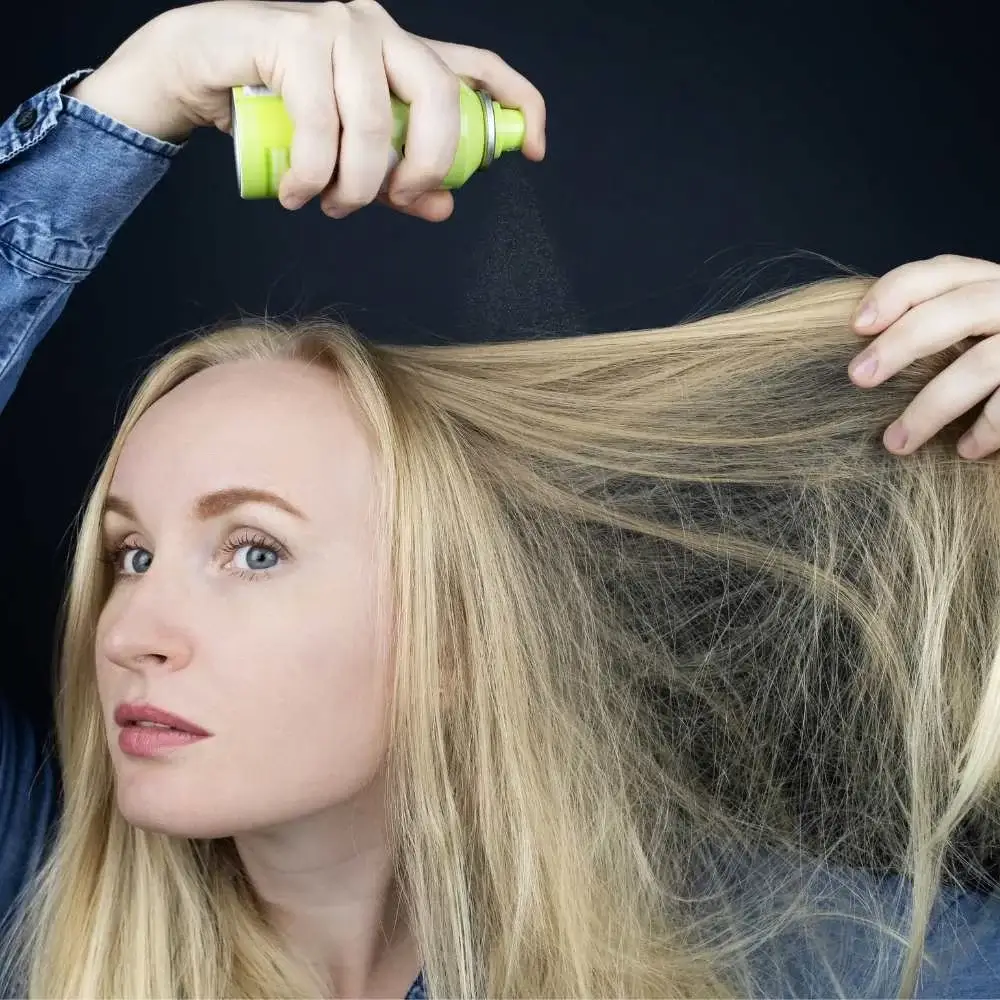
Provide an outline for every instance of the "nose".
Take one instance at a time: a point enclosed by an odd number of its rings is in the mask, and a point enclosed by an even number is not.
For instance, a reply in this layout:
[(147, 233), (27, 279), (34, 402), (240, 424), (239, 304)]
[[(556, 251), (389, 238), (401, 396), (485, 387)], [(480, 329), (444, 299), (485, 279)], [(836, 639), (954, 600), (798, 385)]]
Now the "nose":
[(138, 672), (157, 670), (170, 672), (183, 669), (191, 662), (193, 645), (190, 633), (184, 625), (183, 600), (179, 595), (155, 592), (151, 580), (126, 585), (134, 589), (120, 600), (113, 594), (102, 618), (97, 638), (97, 657), (103, 658), (120, 667)]

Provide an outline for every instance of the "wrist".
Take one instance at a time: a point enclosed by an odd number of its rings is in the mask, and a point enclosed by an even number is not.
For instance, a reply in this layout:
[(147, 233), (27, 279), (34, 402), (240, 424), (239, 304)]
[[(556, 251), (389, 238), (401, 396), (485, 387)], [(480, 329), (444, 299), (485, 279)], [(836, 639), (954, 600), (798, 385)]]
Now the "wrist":
[(194, 127), (182, 104), (162, 81), (157, 65), (155, 45), (145, 57), (140, 32), (130, 38), (92, 73), (64, 93), (129, 127), (145, 134), (167, 142), (182, 143), (189, 137)]

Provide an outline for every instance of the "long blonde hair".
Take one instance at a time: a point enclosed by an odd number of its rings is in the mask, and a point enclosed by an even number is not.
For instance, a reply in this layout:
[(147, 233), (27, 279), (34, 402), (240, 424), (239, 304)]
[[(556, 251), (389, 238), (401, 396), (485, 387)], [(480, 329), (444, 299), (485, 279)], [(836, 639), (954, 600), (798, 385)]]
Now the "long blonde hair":
[(672, 328), (472, 346), (375, 346), (335, 323), (245, 323), (197, 337), (158, 363), (137, 392), (83, 514), (66, 607), (57, 721), (66, 803), (54, 849), (28, 897), (19, 949), (30, 996), (291, 997), (321, 992), (270, 926), (229, 840), (195, 842), (132, 829), (117, 812), (94, 678), (93, 635), (108, 583), (100, 557), (100, 511), (123, 440), (149, 405), (196, 371), (233, 359), (291, 357), (335, 370), (373, 441), (393, 577), (395, 682), (388, 800), (399, 875), (433, 996), (683, 997), (734, 996), (783, 988), (761, 980), (761, 956), (793, 925), (807, 926), (816, 907), (807, 879), (783, 897), (733, 859), (785, 859), (787, 870), (898, 872), (912, 882), (912, 921), (902, 932), (855, 886), (850, 910), (888, 940), (908, 940), (905, 965), (886, 947), (872, 975), (892, 973), (901, 996), (913, 991), (935, 893), (948, 876), (976, 862), (962, 839), (995, 844), (1000, 717), (1000, 485), (993, 462), (964, 463), (953, 452), (960, 425), (906, 459), (885, 452), (880, 433), (953, 353), (917, 363), (873, 392), (854, 388), (845, 369), (860, 345), (848, 321), (869, 280), (839, 277)]

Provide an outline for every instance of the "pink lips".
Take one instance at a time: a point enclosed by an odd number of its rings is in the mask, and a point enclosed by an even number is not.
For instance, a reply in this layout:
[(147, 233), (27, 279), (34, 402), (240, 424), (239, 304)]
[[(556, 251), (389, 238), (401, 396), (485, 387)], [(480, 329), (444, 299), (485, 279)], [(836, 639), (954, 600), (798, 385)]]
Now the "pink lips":
[[(180, 717), (150, 705), (134, 703), (118, 704), (114, 714), (114, 721), (120, 727), (119, 746), (124, 753), (137, 757), (156, 757), (211, 736), (206, 730)], [(153, 725), (139, 725), (145, 723)]]

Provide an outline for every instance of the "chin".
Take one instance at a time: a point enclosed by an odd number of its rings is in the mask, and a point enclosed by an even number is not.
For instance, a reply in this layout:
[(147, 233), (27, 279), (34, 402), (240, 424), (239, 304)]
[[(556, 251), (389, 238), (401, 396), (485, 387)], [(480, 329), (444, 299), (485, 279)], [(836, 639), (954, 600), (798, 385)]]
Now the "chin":
[(235, 831), (220, 817), (211, 817), (182, 815), (176, 812), (169, 813), (161, 809), (151, 808), (138, 808), (120, 803), (119, 808), (123, 817), (130, 825), (148, 832), (184, 839), (218, 839), (232, 836)]
[(189, 839), (214, 839), (232, 836), (235, 832), (231, 817), (227, 817), (202, 794), (172, 794), (160, 782), (118, 779), (117, 800), (119, 812), (130, 825), (148, 832)]
[(147, 832), (184, 840), (202, 840), (225, 839), (233, 836), (233, 832), (219, 823), (201, 822), (178, 823), (173, 817), (165, 817), (143, 814), (134, 818), (123, 810), (122, 813), (127, 822), (133, 827)]

